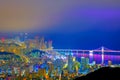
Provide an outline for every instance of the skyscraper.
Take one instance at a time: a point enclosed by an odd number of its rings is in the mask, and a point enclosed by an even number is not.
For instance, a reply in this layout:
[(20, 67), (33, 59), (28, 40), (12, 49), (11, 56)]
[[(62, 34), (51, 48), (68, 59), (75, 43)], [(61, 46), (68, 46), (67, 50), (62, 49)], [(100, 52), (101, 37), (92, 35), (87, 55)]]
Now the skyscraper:
[(40, 49), (45, 49), (45, 45), (44, 38), (43, 36), (40, 41)]
[(88, 63), (89, 65), (89, 58), (81, 57), (81, 66), (82, 70), (86, 70), (87, 68)]
[(48, 41), (48, 48), (51, 49), (52, 49), (52, 41), (50, 41), (52, 40)]
[(37, 35), (35, 38), (35, 44), (34, 42), (36, 49), (38, 49), (40, 48), (40, 43), (39, 38)]
[(71, 54), (69, 54), (68, 57), (68, 71), (71, 72), (72, 70), (73, 63), (73, 59)]

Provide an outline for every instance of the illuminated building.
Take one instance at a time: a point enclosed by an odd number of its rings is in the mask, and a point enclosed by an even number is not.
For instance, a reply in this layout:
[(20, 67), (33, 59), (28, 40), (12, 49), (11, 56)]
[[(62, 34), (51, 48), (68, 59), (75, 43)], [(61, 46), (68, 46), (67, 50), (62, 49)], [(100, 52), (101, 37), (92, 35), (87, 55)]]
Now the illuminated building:
[(46, 46), (44, 41), (44, 37), (42, 37), (40, 41), (40, 49), (46, 49)]
[(29, 40), (26, 40), (25, 43), (27, 50), (29, 48), (30, 42)]
[(82, 70), (86, 70), (87, 68), (88, 63), (89, 65), (89, 58), (81, 57), (81, 66)]
[(48, 41), (48, 49), (52, 49), (52, 41), (50, 41), (52, 40)]
[(68, 56), (68, 71), (71, 72), (73, 64), (73, 59), (71, 54), (69, 55)]
[(24, 41), (24, 33), (20, 33), (20, 41)]
[(35, 38), (34, 45), (35, 43), (35, 48), (38, 49), (40, 48), (40, 44), (39, 37), (37, 35)]
[(20, 38), (21, 37), (17, 36), (15, 37), (15, 41), (20, 42)]

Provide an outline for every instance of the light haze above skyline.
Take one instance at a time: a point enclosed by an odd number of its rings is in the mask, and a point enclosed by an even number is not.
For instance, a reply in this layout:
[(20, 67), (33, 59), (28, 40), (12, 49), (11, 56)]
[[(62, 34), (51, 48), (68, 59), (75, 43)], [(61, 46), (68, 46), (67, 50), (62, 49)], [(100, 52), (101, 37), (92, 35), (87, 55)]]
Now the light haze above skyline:
[[(60, 32), (64, 31), (69, 32), (78, 32), (86, 30), (96, 29), (105, 30), (116, 30), (120, 29), (120, 22), (119, 24), (120, 18), (120, 4), (119, 6), (120, 1), (118, 0), (103, 0), (99, 1), (93, 0), (75, 0), (77, 1), (69, 0), (70, 1), (64, 0), (57, 1), (53, 0), (52, 1), (46, 0), (7, 0), (4, 0), (0, 1), (0, 31), (4, 32), (11, 31), (29, 31), (33, 32), (38, 31), (55, 31)], [(69, 30), (66, 29), (70, 28), (69, 29)]]
[[(45, 38), (53, 40), (53, 43), (54, 47), (59, 48), (68, 48), (89, 49), (93, 49), (101, 46), (105, 46), (112, 49), (120, 49), (120, 0), (93, 0), (58, 0), (8, 0), (1, 0), (0, 3), (0, 37), (9, 37), (9, 33), (17, 34), (14, 32), (27, 32), (31, 38), (32, 35), (45, 36)], [(13, 35), (12, 35), (12, 36), (16, 37)]]

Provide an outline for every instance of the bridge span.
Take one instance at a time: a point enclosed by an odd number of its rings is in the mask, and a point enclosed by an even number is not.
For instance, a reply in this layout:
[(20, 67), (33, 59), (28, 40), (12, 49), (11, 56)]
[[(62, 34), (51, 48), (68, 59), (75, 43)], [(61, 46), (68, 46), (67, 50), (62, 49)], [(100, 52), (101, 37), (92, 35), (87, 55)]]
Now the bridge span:
[(101, 53), (101, 64), (104, 64), (105, 57), (105, 53), (116, 53), (120, 55), (120, 50), (112, 50), (102, 46), (103, 47), (101, 47), (97, 49), (89, 50), (75, 49), (42, 49), (43, 51), (47, 51), (49, 53), (51, 51), (57, 52), (60, 53), (61, 52), (69, 54), (68, 55), (72, 53), (82, 54), (81, 53), (83, 54), (86, 53), (89, 53), (90, 56), (93, 56), (95, 52), (96, 53)]

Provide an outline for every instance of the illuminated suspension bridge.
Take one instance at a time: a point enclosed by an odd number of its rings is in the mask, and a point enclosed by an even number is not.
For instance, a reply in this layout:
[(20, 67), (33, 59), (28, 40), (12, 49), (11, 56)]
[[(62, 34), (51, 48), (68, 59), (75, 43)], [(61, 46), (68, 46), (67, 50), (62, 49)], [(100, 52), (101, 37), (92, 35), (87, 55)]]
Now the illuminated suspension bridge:
[[(117, 54), (117, 58), (116, 59), (119, 58), (119, 60), (120, 60), (120, 50), (112, 50), (105, 47), (101, 47), (97, 49), (94, 49), (94, 50), (81, 50), (81, 49), (52, 49), (52, 50), (49, 50), (49, 49), (42, 49), (42, 50), (47, 52), (50, 53), (51, 51), (53, 51), (53, 52), (64, 53), (68, 55), (70, 54), (74, 55), (74, 54), (86, 54), (86, 53), (89, 54), (89, 58), (92, 57), (95, 55), (99, 54), (101, 56), (101, 64), (104, 64), (104, 62), (106, 58), (106, 54), (109, 55), (109, 56), (107, 56), (108, 57), (110, 56), (110, 57), (113, 57), (113, 55), (116, 55)], [(100, 59), (100, 58), (99, 58)], [(115, 58), (114, 58), (115, 59)], [(119, 61), (120, 62), (120, 61)]]

